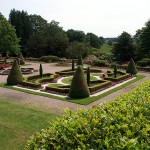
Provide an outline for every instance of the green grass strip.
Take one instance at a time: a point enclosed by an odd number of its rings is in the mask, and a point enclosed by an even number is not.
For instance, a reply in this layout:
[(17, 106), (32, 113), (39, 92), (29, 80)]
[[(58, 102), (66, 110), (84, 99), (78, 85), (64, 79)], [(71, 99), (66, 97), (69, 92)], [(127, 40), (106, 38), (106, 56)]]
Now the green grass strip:
[(55, 96), (48, 94), (44, 93), (40, 93), (36, 92), (23, 89), (16, 88), (11, 86), (6, 85), (6, 83), (0, 83), (0, 87), (7, 88), (20, 91), (23, 92), (36, 95), (47, 97), (56, 99), (70, 102), (79, 104), (83, 105), (87, 105), (90, 104), (90, 103), (100, 99), (112, 93), (124, 88), (125, 87), (145, 77), (143, 76), (145, 75), (136, 75), (138, 76), (134, 79), (120, 86), (110, 90), (104, 93), (97, 96), (90, 97), (82, 99), (76, 99), (68, 98), (64, 98), (56, 96)]

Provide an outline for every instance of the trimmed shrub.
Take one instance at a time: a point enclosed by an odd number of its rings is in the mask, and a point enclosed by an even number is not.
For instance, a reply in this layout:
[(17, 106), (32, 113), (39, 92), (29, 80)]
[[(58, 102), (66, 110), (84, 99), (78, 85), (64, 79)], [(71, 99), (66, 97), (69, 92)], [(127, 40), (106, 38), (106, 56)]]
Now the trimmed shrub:
[[(111, 81), (101, 80), (98, 82), (99, 83), (93, 86), (89, 87), (90, 92), (94, 92), (99, 90), (110, 85), (111, 85)], [(93, 83), (94, 83), (94, 82), (93, 81)], [(95, 83), (96, 83), (96, 82), (95, 81)]]
[(21, 52), (18, 54), (18, 58), (20, 58), (20, 64), (18, 65), (24, 65), (25, 64), (25, 60)]
[(122, 95), (118, 97), (113, 101), (106, 104), (101, 105), (97, 105), (91, 109), (83, 110), (78, 110), (76, 113), (70, 110), (66, 110), (66, 115), (52, 122), (49, 128), (43, 129), (30, 138), (24, 150), (42, 149), (49, 150), (84, 150), (145, 150), (150, 150), (150, 143), (149, 145), (150, 137), (149, 119), (150, 113), (150, 97), (149, 93), (150, 89), (150, 81), (146, 81), (128, 93)]
[(95, 60), (94, 63), (95, 66), (107, 66), (107, 61), (103, 60)]
[(81, 55), (78, 59), (77, 64), (77, 66), (83, 66), (83, 62), (82, 57)]
[(42, 64), (40, 64), (39, 73), (41, 79), (43, 75), (43, 71)]
[(74, 59), (72, 59), (72, 71), (74, 71), (75, 67), (74, 63)]
[(22, 82), (23, 81), (23, 77), (21, 71), (17, 62), (17, 60), (14, 60), (14, 62), (9, 75), (8, 74), (7, 83), (9, 85), (16, 85)]
[(137, 70), (133, 59), (131, 58), (127, 68), (126, 72), (132, 74), (130, 75), (134, 75), (137, 74)]
[(51, 91), (55, 91), (55, 92), (68, 94), (69, 93), (70, 85), (59, 85), (55, 84), (57, 85), (51, 85), (53, 86), (50, 85), (46, 87), (46, 91), (50, 90)]
[(115, 79), (117, 75), (117, 66), (118, 65), (114, 64), (114, 75)]
[(47, 55), (49, 56), (43, 56), (38, 60), (45, 62), (49, 62), (58, 61), (59, 59), (59, 57), (51, 55)]
[(150, 66), (150, 58), (145, 58), (137, 62), (137, 65), (140, 66), (145, 67), (146, 66)]
[(90, 94), (87, 83), (85, 78), (83, 68), (82, 70), (81, 66), (78, 66), (76, 71), (73, 77), (69, 93), (69, 97), (74, 98), (82, 98), (89, 97), (90, 95)]
[(90, 86), (90, 68), (88, 66), (87, 73), (87, 85)]

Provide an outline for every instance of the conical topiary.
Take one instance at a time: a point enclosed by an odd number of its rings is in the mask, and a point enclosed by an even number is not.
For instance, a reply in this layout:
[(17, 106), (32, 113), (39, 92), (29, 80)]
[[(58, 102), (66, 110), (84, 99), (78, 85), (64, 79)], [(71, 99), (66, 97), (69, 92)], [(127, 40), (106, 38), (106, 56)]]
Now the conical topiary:
[(87, 73), (87, 83), (89, 87), (90, 85), (90, 68), (88, 66)]
[(134, 75), (137, 74), (137, 70), (133, 59), (131, 58), (127, 68), (126, 72), (132, 74), (130, 75)]
[(9, 85), (16, 85), (20, 83), (21, 81), (22, 83), (23, 77), (21, 71), (17, 62), (17, 60), (14, 60), (14, 62), (9, 75), (8, 74), (7, 83)]
[(83, 66), (83, 61), (81, 55), (78, 59), (77, 64), (77, 66)]
[(72, 70), (73, 72), (75, 68), (74, 63), (74, 59), (72, 59)]
[(43, 71), (42, 64), (40, 64), (39, 73), (41, 79), (43, 76)]
[(25, 63), (24, 57), (23, 56), (21, 52), (18, 54), (18, 56), (20, 59), (20, 65), (24, 65)]
[(116, 79), (117, 75), (117, 66), (118, 65), (114, 64), (114, 76)]
[(69, 93), (69, 97), (74, 98), (85, 98), (90, 96), (90, 92), (88, 88), (88, 87), (84, 74), (83, 70), (81, 66), (78, 66), (74, 75), (72, 81)]

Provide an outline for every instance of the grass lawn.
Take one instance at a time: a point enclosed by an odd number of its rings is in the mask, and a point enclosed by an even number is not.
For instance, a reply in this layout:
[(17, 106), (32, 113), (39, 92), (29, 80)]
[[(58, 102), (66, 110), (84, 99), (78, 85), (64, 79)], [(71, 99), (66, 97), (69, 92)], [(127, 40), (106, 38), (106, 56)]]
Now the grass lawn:
[(34, 93), (34, 91), (30, 91), (25, 89), (21, 89), (6, 85), (6, 83), (0, 83), (0, 86), (6, 88), (12, 89), (24, 92), (31, 94), (43, 96), (52, 98), (61, 100), (65, 101), (69, 101), (70, 102), (79, 104), (84, 105), (88, 105), (88, 104), (104, 97), (123, 88), (145, 77), (142, 75), (137, 75), (137, 77), (135, 79), (128, 82), (120, 86), (106, 92), (97, 96), (90, 97), (82, 99), (78, 99), (64, 98), (56, 96), (51, 95), (46, 93), (39, 93), (35, 91)]
[(26, 142), (32, 134), (33, 135), (36, 131), (40, 131), (42, 128), (46, 128), (49, 126), (49, 122), (53, 119), (56, 119), (56, 115), (52, 114), (42, 111), (35, 109), (33, 109), (23, 105), (16, 104), (6, 100), (2, 100), (0, 97), (0, 150), (19, 150), (23, 149), (26, 143)]
[(106, 44), (102, 44), (104, 45), (99, 49), (95, 48), (92, 49), (96, 52), (98, 52), (98, 51), (106, 53), (111, 53), (112, 47), (109, 45), (105, 43)]
[[(64, 83), (67, 84), (71, 84), (72, 80), (73, 77), (67, 77), (69, 78), (65, 78), (60, 81)], [(97, 80), (97, 78), (93, 76), (90, 76), (90, 80), (93, 81)]]

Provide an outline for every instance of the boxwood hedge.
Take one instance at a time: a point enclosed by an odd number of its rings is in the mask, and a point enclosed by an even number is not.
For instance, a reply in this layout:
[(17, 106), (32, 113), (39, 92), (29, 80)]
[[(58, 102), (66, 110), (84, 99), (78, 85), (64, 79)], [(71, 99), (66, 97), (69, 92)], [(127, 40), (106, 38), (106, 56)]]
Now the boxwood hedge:
[(51, 123), (51, 127), (44, 129), (40, 132), (33, 135), (27, 143), (25, 150), (35, 150), (39, 149), (52, 150), (56, 149), (59, 150), (65, 149), (66, 150), (74, 149), (79, 150), (91, 150), (89, 149), (96, 150), (146, 150), (150, 149), (150, 81), (146, 81), (128, 93), (120, 96), (115, 100), (107, 104), (100, 105), (96, 106), (89, 110), (80, 110), (79, 109), (77, 113), (73, 113), (71, 110), (67, 110), (67, 114), (61, 118), (58, 118), (57, 121)]

